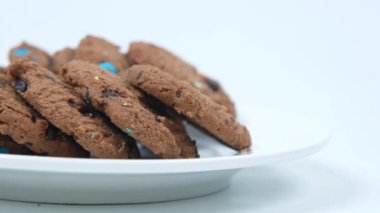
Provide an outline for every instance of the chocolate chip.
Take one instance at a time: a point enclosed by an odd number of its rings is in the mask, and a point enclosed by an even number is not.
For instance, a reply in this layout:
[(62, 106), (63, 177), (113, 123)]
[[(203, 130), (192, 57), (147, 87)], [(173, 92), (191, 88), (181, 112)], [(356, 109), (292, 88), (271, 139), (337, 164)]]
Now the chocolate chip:
[(75, 142), (74, 138), (71, 136), (65, 134), (63, 135), (65, 139), (71, 142)]
[(125, 143), (123, 142), (117, 141), (116, 144), (116, 148), (119, 150), (121, 150), (123, 147), (124, 149)]
[(89, 103), (91, 102), (89, 89), (86, 87), (85, 96), (84, 95), (84, 100), (87, 104), (91, 104)]
[(220, 86), (218, 82), (214, 80), (206, 78), (206, 82), (211, 89), (215, 92), (219, 90)]
[(175, 95), (176, 95), (177, 98), (180, 98), (182, 93), (182, 91), (181, 90), (177, 90)]
[(67, 71), (67, 69), (66, 68), (62, 68), (61, 73), (62, 77), (64, 75), (66, 75)]
[(78, 110), (83, 116), (93, 118), (95, 117), (95, 114), (92, 109), (86, 106), (81, 106)]
[(46, 134), (46, 139), (49, 140), (54, 140), (56, 138), (58, 131), (58, 130), (55, 126), (49, 125), (46, 131), (45, 136)]
[(18, 78), (16, 78), (15, 83), (15, 89), (21, 92), (25, 92), (27, 90), (27, 86), (26, 82)]
[(32, 116), (31, 119), (34, 124), (36, 121), (36, 117), (34, 116)]
[(102, 95), (102, 98), (112, 97), (116, 97), (119, 96), (117, 92), (116, 91), (108, 90), (106, 91), (104, 91)]
[(138, 72), (136, 75), (136, 80), (137, 80), (142, 76), (142, 72)]
[(76, 108), (76, 102), (75, 104), (74, 100), (70, 99), (69, 98), (68, 103), (71, 107)]

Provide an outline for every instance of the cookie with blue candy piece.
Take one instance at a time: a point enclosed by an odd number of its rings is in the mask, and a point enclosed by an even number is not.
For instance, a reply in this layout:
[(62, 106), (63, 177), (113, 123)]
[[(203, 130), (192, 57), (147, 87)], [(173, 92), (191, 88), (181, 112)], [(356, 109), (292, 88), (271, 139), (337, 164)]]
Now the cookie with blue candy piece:
[(182, 159), (183, 158), (198, 158), (199, 155), (195, 141), (191, 139), (186, 130), (184, 125), (183, 120), (180, 115), (173, 110), (166, 106), (161, 102), (153, 97), (135, 87), (127, 81), (127, 71), (120, 72), (120, 77), (124, 84), (138, 99), (142, 106), (148, 110), (156, 116), (156, 121), (160, 122), (171, 132), (175, 139), (175, 140), (181, 151), (180, 155)]
[(75, 88), (84, 100), (92, 105), (96, 109), (104, 113), (114, 124), (131, 137), (134, 138), (151, 151), (162, 158), (181, 158), (181, 150), (175, 140), (174, 136), (164, 124), (156, 119), (156, 115), (142, 106), (137, 97), (130, 90), (126, 88), (121, 79), (118, 75), (114, 75), (107, 71), (85, 61), (76, 60), (68, 63), (61, 69), (61, 76), (70, 84)]
[(24, 91), (28, 90), (27, 82), (17, 78), (13, 88), (9, 82), (5, 72), (0, 72), (0, 134), (6, 135), (10, 137), (19, 144), (27, 146), (31, 150), (36, 153), (50, 156), (69, 157), (87, 157), (88, 153), (84, 150), (73, 140), (53, 126), (44, 118), (27, 104), (15, 91)]
[(12, 63), (15, 59), (23, 57), (35, 62), (48, 69), (51, 63), (51, 58), (49, 54), (45, 51), (41, 49), (26, 42), (22, 42), (21, 44), (11, 49), (9, 53), (9, 59)]
[[(22, 97), (26, 101), (52, 124), (63, 132), (73, 137), (78, 144), (91, 153), (92, 156), (99, 158), (116, 158), (120, 159), (131, 158), (139, 158), (139, 152), (134, 140), (126, 135), (116, 128), (103, 116), (98, 113), (85, 103), (73, 89), (73, 88), (64, 82), (61, 77), (33, 62), (21, 59), (12, 63), (8, 68), (8, 76), (11, 84)], [(47, 134), (46, 138), (54, 138), (54, 134)], [(32, 123), (34, 119), (32, 118), (28, 120)], [(49, 145), (55, 143), (45, 143)]]
[(82, 39), (76, 51), (75, 58), (92, 63), (96, 64), (100, 67), (104, 69), (109, 71), (114, 74), (117, 74), (123, 70), (127, 67), (127, 62), (125, 56), (119, 51), (119, 47), (115, 45), (104, 39), (89, 35)]
[(198, 158), (199, 156), (197, 148), (195, 141), (191, 139), (186, 130), (182, 120), (180, 116), (173, 110), (166, 106), (161, 102), (138, 89), (131, 90), (136, 94), (140, 101), (143, 105), (145, 107), (149, 110), (156, 115), (156, 120), (164, 125), (172, 134), (175, 138), (176, 143), (180, 147), (181, 151), (181, 158)]

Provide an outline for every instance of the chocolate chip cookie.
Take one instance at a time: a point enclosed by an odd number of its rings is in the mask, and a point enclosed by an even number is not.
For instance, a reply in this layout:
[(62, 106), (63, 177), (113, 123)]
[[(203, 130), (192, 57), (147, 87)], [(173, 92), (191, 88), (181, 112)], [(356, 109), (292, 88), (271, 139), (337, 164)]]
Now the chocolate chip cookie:
[(71, 48), (65, 48), (63, 49), (58, 51), (54, 53), (52, 59), (51, 70), (58, 74), (59, 73), (62, 66), (66, 63), (74, 59), (75, 57), (75, 50)]
[(87, 36), (81, 40), (79, 45), (76, 51), (75, 58), (81, 60), (87, 61), (92, 63), (97, 64), (102, 68), (107, 70), (115, 74), (121, 71), (127, 67), (127, 62), (125, 56), (119, 52), (119, 47), (109, 42), (104, 39), (93, 36)]
[(49, 54), (45, 51), (39, 48), (29, 44), (25, 42), (22, 43), (16, 47), (12, 48), (9, 53), (9, 58), (10, 62), (14, 61), (15, 59), (22, 58), (26, 58), (30, 60), (38, 63), (42, 66), (46, 68), (49, 68), (51, 62), (51, 58)]
[[(155, 98), (129, 84), (129, 82), (124, 82), (129, 89), (137, 96), (143, 106), (150, 111), (156, 115), (156, 120), (164, 124), (169, 130), (175, 138), (176, 143), (180, 147), (181, 151), (181, 158), (195, 158), (199, 157), (195, 141), (193, 141), (187, 133), (181, 118), (175, 111), (166, 106), (161, 102)], [(125, 76), (126, 72), (124, 71), (120, 74)]]
[(41, 115), (36, 112), (26, 103), (22, 99), (14, 90), (14, 88), (19, 91), (24, 91), (28, 88), (24, 81), (17, 79), (13, 89), (10, 84), (9, 84), (5, 73), (1, 71), (0, 76), (0, 133), (9, 136), (18, 143), (26, 146), (35, 153), (52, 156), (69, 157), (87, 157), (88, 153), (79, 146), (74, 140), (63, 133), (52, 125), (45, 119)]
[(147, 65), (134, 65), (126, 71), (128, 81), (132, 83), (135, 86), (160, 100), (168, 106), (174, 109), (180, 114), (184, 116), (191, 122), (202, 128), (225, 144), (235, 149), (240, 150), (250, 147), (251, 143), (250, 135), (246, 127), (237, 122), (233, 116), (227, 112), (225, 108), (218, 104), (195, 88), (187, 82), (179, 80), (173, 76), (153, 66)]
[(96, 65), (83, 61), (76, 60), (68, 63), (62, 68), (61, 74), (79, 93), (82, 97), (96, 109), (103, 112), (117, 126), (123, 131), (143, 144), (143, 145), (154, 153), (164, 158), (180, 158), (180, 149), (176, 143), (174, 137), (166, 127), (155, 119), (155, 115), (141, 106), (136, 96), (124, 86), (119, 76), (113, 74), (105, 70), (100, 68)]
[(84, 148), (90, 152), (92, 156), (99, 158), (134, 158), (138, 156), (138, 151), (135, 142), (132, 138), (128, 137), (109, 124), (106, 119), (91, 108), (78, 96), (72, 88), (68, 85), (57, 75), (34, 62), (28, 61), (24, 59), (20, 59), (13, 62), (8, 68), (8, 73), (11, 80), (11, 84), (23, 98), (55, 126), (67, 134), (73, 136), (76, 141)]
[(134, 42), (130, 44), (129, 51), (127, 57), (129, 64), (147, 64), (152, 65), (157, 67), (163, 71), (171, 74), (176, 78), (180, 80), (186, 81), (216, 102), (226, 107), (228, 112), (232, 114), (235, 117), (236, 114), (234, 104), (218, 82), (199, 73), (196, 68), (181, 59), (172, 53), (160, 47), (150, 44), (142, 42)]
[(0, 133), (0, 154), (13, 154), (30, 155), (34, 153), (26, 147), (26, 146), (18, 144), (14, 141), (9, 136), (1, 135)]

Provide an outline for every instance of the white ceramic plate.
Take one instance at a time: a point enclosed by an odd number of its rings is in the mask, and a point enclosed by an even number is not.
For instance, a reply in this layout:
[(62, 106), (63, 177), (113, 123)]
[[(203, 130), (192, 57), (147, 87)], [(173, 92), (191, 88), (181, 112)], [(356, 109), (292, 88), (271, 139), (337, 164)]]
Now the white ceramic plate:
[(254, 143), (250, 152), (244, 153), (238, 153), (217, 143), (212, 139), (189, 127), (192, 137), (196, 140), (199, 147), (201, 159), (175, 160), (111, 160), (89, 159), (76, 159), (45, 157), (10, 155), (0, 154), (0, 199), (48, 203), (102, 204), (136, 203), (153, 202), (182, 199), (204, 195), (219, 191), (227, 187), (232, 176), (241, 169), (266, 164), (302, 157), (319, 151), (328, 140), (330, 134), (319, 122), (293, 114), (261, 107), (245, 106), (240, 112), (241, 121), (249, 127)]

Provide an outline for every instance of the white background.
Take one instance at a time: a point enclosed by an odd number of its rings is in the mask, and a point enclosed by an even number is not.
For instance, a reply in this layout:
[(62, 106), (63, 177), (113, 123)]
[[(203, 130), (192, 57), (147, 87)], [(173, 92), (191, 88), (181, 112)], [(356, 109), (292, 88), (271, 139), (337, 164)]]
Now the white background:
[(380, 212), (380, 174), (379, 170), (380, 154), (380, 103), (379, 99), (380, 87), (380, 3), (375, 1), (190, 1), (183, 2), (175, 1), (22, 1), (1, 1), (0, 12), (0, 65), (7, 65), (7, 50), (24, 39), (51, 52), (68, 45), (75, 47), (79, 40), (88, 33), (105, 37), (121, 46), (124, 52), (131, 40), (145, 40), (157, 43), (170, 49), (195, 65), (202, 71), (219, 79), (238, 103), (253, 103), (319, 117), (333, 130), (334, 136), (329, 146), (319, 154), (305, 159), (246, 170), (238, 174), (228, 190), (208, 197), (156, 204), (117, 206), (76, 206), (42, 205), (0, 201), (0, 212), (22, 212), (29, 208), (36, 211), (51, 212), (81, 211), (99, 212), (114, 210), (118, 212), (151, 212), (362, 212)]

